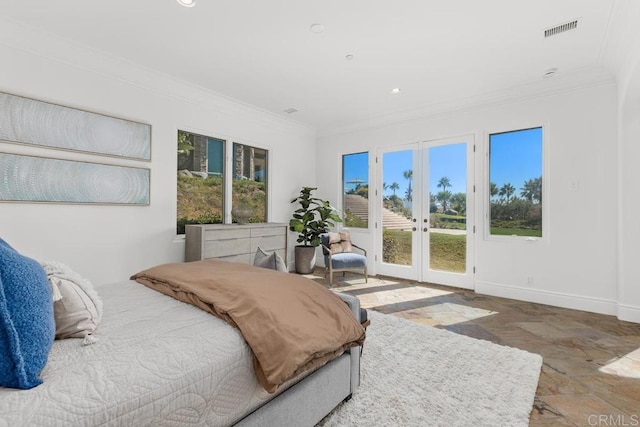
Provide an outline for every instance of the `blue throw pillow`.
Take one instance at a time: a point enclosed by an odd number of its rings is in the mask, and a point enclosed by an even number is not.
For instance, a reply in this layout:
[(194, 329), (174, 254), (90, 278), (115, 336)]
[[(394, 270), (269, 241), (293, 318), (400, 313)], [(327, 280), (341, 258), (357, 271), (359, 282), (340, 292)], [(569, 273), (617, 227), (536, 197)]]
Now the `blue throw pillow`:
[(46, 364), (55, 334), (55, 329), (51, 288), (43, 268), (34, 260), (20, 254), (0, 238), (0, 386), (14, 388), (29, 389), (43, 383), (38, 376)]

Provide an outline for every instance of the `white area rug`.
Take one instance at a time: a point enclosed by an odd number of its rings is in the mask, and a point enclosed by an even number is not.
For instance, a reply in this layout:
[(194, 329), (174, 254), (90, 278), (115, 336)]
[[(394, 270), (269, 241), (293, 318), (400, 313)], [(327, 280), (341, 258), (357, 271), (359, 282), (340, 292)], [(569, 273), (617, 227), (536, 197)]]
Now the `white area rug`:
[(370, 325), (367, 330), (361, 369), (361, 384), (351, 400), (342, 404), (318, 425), (324, 426), (527, 426), (542, 363), (541, 356), (513, 348), (497, 345), (487, 341), (479, 340), (369, 310)]

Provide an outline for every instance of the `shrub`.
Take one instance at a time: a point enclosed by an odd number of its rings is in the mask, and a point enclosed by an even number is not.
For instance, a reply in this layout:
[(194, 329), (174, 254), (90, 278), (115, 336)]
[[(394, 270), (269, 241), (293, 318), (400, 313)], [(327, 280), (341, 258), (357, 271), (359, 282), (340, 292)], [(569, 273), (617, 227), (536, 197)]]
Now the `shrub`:
[(383, 230), (383, 261), (389, 263), (396, 263), (399, 251), (400, 245), (399, 240), (398, 242), (397, 234), (390, 230)]
[(347, 210), (345, 213), (344, 224), (346, 227), (363, 228), (367, 228), (368, 226), (368, 222), (356, 216)]
[(178, 218), (177, 223), (177, 234), (185, 234), (186, 224), (209, 224), (222, 223), (222, 217), (218, 214), (206, 214), (200, 216), (196, 218), (190, 218), (184, 217)]

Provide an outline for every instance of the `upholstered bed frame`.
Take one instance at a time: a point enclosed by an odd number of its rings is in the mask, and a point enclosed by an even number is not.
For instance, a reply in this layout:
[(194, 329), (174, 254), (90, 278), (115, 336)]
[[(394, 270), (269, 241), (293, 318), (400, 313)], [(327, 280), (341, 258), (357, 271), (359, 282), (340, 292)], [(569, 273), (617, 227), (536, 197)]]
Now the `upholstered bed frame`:
[[(243, 427), (272, 425), (277, 426), (313, 426), (344, 400), (348, 400), (353, 392), (360, 385), (360, 353), (361, 347), (356, 347), (330, 362), (243, 418), (235, 425)], [(360, 303), (358, 298), (347, 294), (337, 293), (349, 306), (356, 319), (360, 320)]]
[[(43, 383), (26, 391), (0, 387), (0, 426), (100, 425), (113, 426), (205, 425), (210, 426), (313, 426), (353, 393), (360, 381), (360, 347), (354, 347), (296, 382), (295, 378), (284, 384), (275, 396), (268, 393), (258, 382), (253, 368), (252, 353), (239, 331), (222, 320), (191, 305), (182, 303), (133, 281), (95, 287), (105, 306), (95, 345), (82, 346), (82, 339), (55, 340), (47, 364), (41, 375)], [(339, 294), (359, 321), (359, 301), (356, 297)]]
[[(255, 358), (250, 346), (251, 340), (236, 327), (217, 316), (131, 280), (95, 287), (102, 302), (93, 301), (97, 312), (71, 313), (82, 321), (74, 324), (85, 332), (67, 336), (80, 339), (60, 339), (52, 343), (61, 310), (55, 313), (55, 326), (52, 299), (69, 309), (73, 308), (73, 295), (82, 296), (80, 307), (95, 298), (73, 286), (72, 293), (59, 281), (51, 281), (46, 270), (35, 261), (21, 255), (0, 238), (2, 277), (0, 283), (0, 325), (10, 333), (0, 334), (0, 426), (100, 425), (110, 426), (206, 425), (212, 427), (237, 426), (314, 426), (344, 400), (349, 398), (360, 383), (360, 347), (337, 347), (337, 357), (311, 371), (305, 371), (285, 381), (265, 386), (255, 364), (267, 361), (274, 351), (270, 346), (266, 357)], [(271, 289), (270, 298), (279, 301), (284, 296), (295, 295), (303, 301), (311, 296), (326, 295), (322, 309), (343, 319), (360, 338), (356, 341), (344, 341), (352, 345), (362, 341), (360, 304), (357, 297), (338, 293), (339, 299), (320, 286), (296, 290), (296, 279), (280, 276)], [(229, 289), (229, 275), (238, 280), (238, 274), (230, 274), (231, 264), (203, 260), (207, 267), (202, 280), (227, 276), (225, 283)], [(314, 343), (315, 338), (345, 336), (340, 329), (323, 335), (315, 331), (323, 325), (312, 324), (309, 334), (300, 344)], [(271, 332), (273, 339), (281, 339), (281, 329), (300, 324), (290, 322)], [(256, 288), (268, 307), (263, 286), (246, 286), (237, 289)], [(240, 308), (257, 301), (255, 297), (244, 295)], [(78, 278), (51, 270), (70, 283), (76, 283)], [(264, 276), (263, 269), (251, 267), (250, 275)], [(283, 318), (281, 311), (274, 310), (273, 324)], [(197, 276), (194, 269), (179, 278)], [(276, 357), (270, 365), (278, 367), (280, 359)], [(309, 353), (297, 353), (304, 360)], [(294, 345), (288, 355), (301, 346)], [(287, 273), (268, 272), (276, 276)]]

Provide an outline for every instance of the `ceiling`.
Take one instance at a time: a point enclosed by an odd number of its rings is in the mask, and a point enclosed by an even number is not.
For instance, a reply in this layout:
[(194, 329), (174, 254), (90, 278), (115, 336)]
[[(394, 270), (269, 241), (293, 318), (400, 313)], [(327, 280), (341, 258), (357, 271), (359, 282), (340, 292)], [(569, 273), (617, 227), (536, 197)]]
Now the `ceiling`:
[[(57, 35), (193, 83), (219, 93), (325, 131), (395, 113), (440, 105), (541, 81), (546, 70), (557, 67), (557, 77), (602, 67), (615, 2), (599, 0), (396, 0), (201, 0), (192, 8), (181, 7), (175, 0), (93, 1), (69, 0), (2, 0), (0, 7), (1, 16)], [(578, 28), (545, 39), (543, 30), (577, 19)], [(322, 24), (326, 30), (318, 35), (310, 31), (311, 24)], [(402, 89), (398, 95), (389, 93), (395, 87)], [(298, 109), (294, 114), (284, 113), (289, 108)]]

